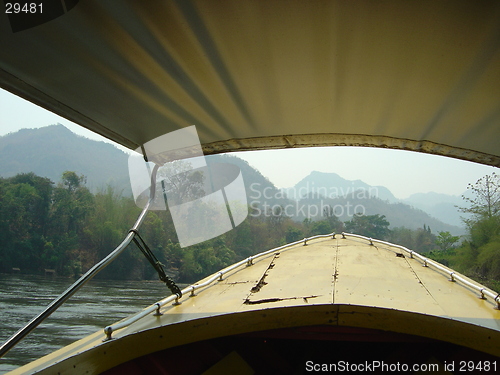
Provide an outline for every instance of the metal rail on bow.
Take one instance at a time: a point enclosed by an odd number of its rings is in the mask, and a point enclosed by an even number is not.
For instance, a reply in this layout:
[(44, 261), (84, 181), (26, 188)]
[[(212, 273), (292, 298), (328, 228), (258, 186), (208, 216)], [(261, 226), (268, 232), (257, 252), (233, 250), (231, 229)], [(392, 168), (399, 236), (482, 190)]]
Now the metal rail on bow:
[[(374, 242), (384, 245), (398, 248), (408, 253), (411, 258), (416, 258), (423, 261), (423, 265), (441, 271), (450, 276), (450, 281), (460, 282), (480, 293), (480, 298), (486, 299), (486, 296), (490, 297), (497, 305), (500, 310), (500, 295), (492, 292), (483, 286), (470, 282), (461, 275), (405, 247), (387, 242), (359, 235), (346, 233), (341, 233), (343, 240), (347, 236), (362, 239), (368, 241), (370, 245), (374, 245)], [(251, 266), (256, 259), (279, 252), (287, 250), (292, 247), (300, 244), (307, 245), (308, 241), (321, 238), (336, 238), (336, 233), (331, 233), (324, 235), (318, 235), (307, 238), (275, 248), (266, 251), (247, 258), (215, 273), (203, 283), (190, 285), (182, 290), (182, 295), (187, 295), (189, 292), (191, 297), (195, 296), (195, 290), (203, 288), (217, 281), (223, 280), (223, 276), (236, 269), (244, 265)], [(178, 295), (172, 295), (159, 301), (143, 310), (139, 313), (117, 323), (104, 328), (104, 332), (107, 336), (103, 341), (111, 340), (113, 332), (126, 327), (134, 323), (144, 317), (154, 312), (154, 316), (162, 316), (160, 309), (169, 303), (176, 305), (180, 304)]]
[[(182, 290), (182, 295), (187, 295), (189, 292), (191, 297), (195, 296), (194, 292), (211, 284), (217, 280), (221, 281), (224, 275), (244, 265), (250, 266), (253, 264), (253, 260), (285, 250), (291, 247), (302, 243), (306, 246), (308, 241), (319, 238), (335, 238), (335, 234), (322, 235), (318, 235), (307, 238), (272, 249), (247, 258), (213, 274), (210, 278), (202, 283), (190, 285)], [(179, 304), (180, 297), (176, 295), (172, 295), (150, 306), (139, 313), (127, 319), (121, 321), (113, 325), (105, 327), (104, 331), (106, 335), (105, 341), (112, 339), (112, 333), (119, 329), (125, 328), (130, 325), (151, 313), (155, 311), (155, 316), (161, 315), (160, 308), (171, 302), (175, 305)]]
[(500, 309), (500, 294), (492, 292), (483, 286), (474, 283), (468, 280), (462, 275), (430, 259), (425, 257), (418, 253), (403, 246), (390, 243), (385, 241), (374, 239), (368, 237), (355, 234), (342, 233), (343, 237), (347, 236), (366, 240), (370, 242), (370, 245), (374, 245), (374, 242), (384, 245), (398, 248), (406, 252), (412, 258), (416, 258), (422, 261), (424, 267), (430, 267), (440, 271), (446, 274), (450, 277), (449, 281), (454, 282), (459, 282), (480, 293), (480, 299), (486, 299), (486, 296), (490, 297), (497, 305), (497, 309)]

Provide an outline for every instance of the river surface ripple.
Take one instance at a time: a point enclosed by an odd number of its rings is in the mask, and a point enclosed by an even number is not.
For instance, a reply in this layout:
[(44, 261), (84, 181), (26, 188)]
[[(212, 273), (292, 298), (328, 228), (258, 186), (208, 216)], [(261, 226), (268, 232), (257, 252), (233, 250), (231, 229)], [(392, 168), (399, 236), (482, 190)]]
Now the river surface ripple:
[[(0, 375), (5, 373), (97, 331), (113, 323), (139, 311), (171, 294), (167, 287), (159, 281), (135, 281), (95, 280), (89, 282), (23, 340), (0, 359)], [(0, 343), (2, 344), (40, 312), (56, 297), (63, 293), (75, 280), (48, 276), (0, 274)]]

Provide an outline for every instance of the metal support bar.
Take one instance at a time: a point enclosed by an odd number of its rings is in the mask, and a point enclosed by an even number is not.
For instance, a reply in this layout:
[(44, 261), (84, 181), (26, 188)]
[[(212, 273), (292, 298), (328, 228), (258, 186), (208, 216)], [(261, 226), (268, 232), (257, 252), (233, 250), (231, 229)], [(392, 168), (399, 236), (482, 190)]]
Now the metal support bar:
[(155, 192), (157, 165), (155, 165), (151, 177), (150, 197), (131, 230), (124, 239), (111, 253), (90, 269), (73, 284), (63, 293), (49, 304), (40, 314), (35, 317), (24, 327), (19, 330), (0, 347), (0, 358), (4, 355), (47, 318), (84, 285), (119, 256), (125, 249), (135, 236), (134, 231), (137, 231), (142, 224), (148, 212), (151, 205), (154, 200)]
[[(121, 243), (105, 258), (95, 265), (89, 270), (63, 293), (49, 304), (40, 314), (35, 317), (24, 327), (17, 332), (0, 347), (0, 358), (4, 355), (55, 311), (67, 300), (84, 285), (121, 254), (134, 237), (134, 233), (129, 233)], [(150, 204), (148, 202), (141, 213), (133, 227), (136, 229), (140, 227), (149, 209)]]

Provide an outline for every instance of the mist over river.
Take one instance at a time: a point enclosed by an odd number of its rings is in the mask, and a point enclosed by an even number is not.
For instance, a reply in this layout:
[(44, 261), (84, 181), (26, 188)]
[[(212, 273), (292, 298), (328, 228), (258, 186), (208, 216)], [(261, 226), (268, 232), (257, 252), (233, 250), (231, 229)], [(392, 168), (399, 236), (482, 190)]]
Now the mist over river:
[[(171, 294), (167, 287), (159, 281), (91, 280), (62, 306), (0, 360), (0, 375), (5, 373), (97, 331), (142, 309), (158, 301)], [(0, 339), (1, 345), (16, 332), (42, 311), (53, 299), (65, 291), (75, 280), (57, 277), (16, 274), (0, 274)]]

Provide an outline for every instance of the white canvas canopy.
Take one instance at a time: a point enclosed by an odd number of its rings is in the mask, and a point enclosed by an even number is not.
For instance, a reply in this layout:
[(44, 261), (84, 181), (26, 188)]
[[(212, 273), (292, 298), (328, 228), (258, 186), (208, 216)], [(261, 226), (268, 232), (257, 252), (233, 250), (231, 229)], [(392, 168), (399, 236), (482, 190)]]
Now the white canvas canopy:
[(448, 156), (500, 167), (500, 1), (455, 1), (298, 1), (257, 0), (247, 1), (212, 0), (184, 1), (88, 0), (78, 2), (64, 14), (40, 25), (13, 32), (5, 11), (0, 14), (0, 86), (131, 149), (166, 133), (196, 124), (205, 154), (234, 151), (335, 145), (368, 146), (410, 150)]

